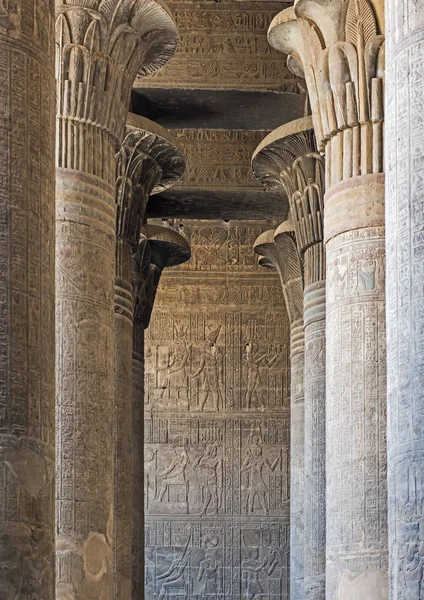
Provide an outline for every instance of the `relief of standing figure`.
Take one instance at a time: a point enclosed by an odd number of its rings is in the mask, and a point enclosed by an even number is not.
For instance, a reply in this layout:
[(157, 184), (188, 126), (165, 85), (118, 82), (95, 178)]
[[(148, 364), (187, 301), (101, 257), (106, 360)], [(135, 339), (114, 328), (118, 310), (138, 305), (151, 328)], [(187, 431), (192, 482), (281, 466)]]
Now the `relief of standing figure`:
[(218, 450), (216, 444), (209, 444), (206, 448), (205, 452), (194, 462), (193, 469), (201, 468), (205, 470), (206, 474), (206, 485), (204, 488), (204, 497), (201, 515), (206, 515), (209, 505), (212, 504), (213, 510), (212, 514), (218, 515), (218, 510), (221, 504), (220, 499), (222, 491), (222, 460), (218, 455)]
[(200, 359), (200, 364), (198, 368), (192, 376), (193, 379), (200, 377), (200, 410), (203, 411), (206, 403), (210, 395), (212, 395), (213, 403), (213, 409), (216, 413), (223, 405), (223, 398), (221, 388), (223, 381), (223, 354), (221, 349), (216, 343), (220, 332), (221, 326), (219, 326), (215, 329), (211, 329), (208, 334), (203, 352)]
[(266, 457), (264, 457), (262, 448), (259, 444), (254, 442), (251, 447), (247, 449), (247, 454), (241, 467), (241, 473), (247, 473), (248, 479), (246, 505), (246, 512), (253, 515), (255, 500), (257, 496), (266, 516), (269, 514), (268, 499), (269, 490), (263, 476), (263, 470), (267, 469), (270, 473), (274, 472), (281, 457), (277, 457), (271, 465)]

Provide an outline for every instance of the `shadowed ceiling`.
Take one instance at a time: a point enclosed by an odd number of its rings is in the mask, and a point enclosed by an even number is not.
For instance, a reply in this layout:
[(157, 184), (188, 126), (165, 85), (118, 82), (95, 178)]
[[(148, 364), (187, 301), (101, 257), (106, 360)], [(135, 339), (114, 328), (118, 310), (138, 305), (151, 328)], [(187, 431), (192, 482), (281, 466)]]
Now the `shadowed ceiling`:
[(176, 54), (164, 68), (151, 78), (137, 80), (132, 97), (132, 110), (147, 117), (172, 130), (181, 143), (187, 159), (187, 172), (180, 183), (164, 193), (152, 196), (147, 210), (150, 217), (196, 219), (284, 219), (288, 211), (285, 197), (264, 190), (252, 175), (250, 161), (253, 151), (270, 130), (303, 115), (304, 97), (298, 80), (287, 68), (286, 57), (274, 51), (267, 43), (267, 29), (272, 17), (292, 3), (279, 1), (267, 2), (260, 0), (202, 1), (166, 0), (179, 27), (180, 41)]

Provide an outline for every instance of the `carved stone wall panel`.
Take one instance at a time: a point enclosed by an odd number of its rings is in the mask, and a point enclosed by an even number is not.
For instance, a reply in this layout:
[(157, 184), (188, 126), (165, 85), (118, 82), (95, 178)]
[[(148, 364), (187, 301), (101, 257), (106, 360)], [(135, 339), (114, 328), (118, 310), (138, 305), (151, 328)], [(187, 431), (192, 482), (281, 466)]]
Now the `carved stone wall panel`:
[[(386, 362), (385, 327), (385, 256), (383, 228), (369, 228), (352, 231), (333, 238), (327, 245), (327, 386), (326, 409), (327, 437), (327, 598), (343, 598), (352, 588), (352, 577), (359, 573), (364, 586), (370, 570), (376, 570), (376, 576), (370, 575), (370, 584), (382, 586), (375, 590), (376, 597), (384, 597), (387, 557), (386, 427), (386, 388), (385, 384)], [(351, 449), (349, 454), (343, 450), (347, 447)]]
[(424, 66), (424, 6), (420, 2), (388, 0), (385, 4), (387, 24), (386, 123), (387, 149), (386, 212), (387, 284), (388, 409), (388, 431), (390, 594), (391, 599), (419, 600), (424, 594), (422, 574), (424, 551), (424, 504), (423, 500), (424, 478), (423, 466), (424, 448), (424, 389), (422, 383), (423, 365), (423, 289), (423, 181), (421, 176), (423, 151), (423, 100), (421, 84)]
[[(266, 523), (257, 519), (233, 522), (207, 519), (201, 521), (167, 520), (151, 518), (146, 525), (146, 598), (165, 598), (199, 600), (207, 598), (230, 598), (236, 600), (258, 596), (265, 599), (276, 598), (284, 600), (288, 597), (288, 553), (282, 548), (288, 548), (289, 526), (288, 520), (276, 520), (270, 519)], [(162, 575), (170, 571), (181, 573), (177, 581), (169, 582)]]
[(241, 3), (228, 0), (212, 6), (209, 1), (197, 1), (177, 0), (168, 3), (172, 9), (180, 35), (180, 39), (176, 54), (166, 67), (147, 81), (140, 81), (139, 87), (168, 87), (270, 90), (298, 93), (298, 79), (288, 70), (286, 62), (278, 53), (269, 46), (266, 35), (267, 29), (273, 17), (282, 7), (281, 3), (269, 2), (265, 8), (254, 2)]
[(253, 151), (267, 132), (249, 130), (245, 131), (194, 129), (178, 129), (173, 131), (181, 145), (187, 161), (187, 169), (181, 181), (176, 185), (175, 189), (216, 189), (259, 190), (260, 186), (253, 176), (250, 162)]
[[(181, 598), (251, 598), (253, 594), (266, 598), (288, 599), (290, 394), (289, 351), (289, 326), (279, 281), (275, 274), (258, 271), (249, 258), (253, 242), (261, 231), (260, 225), (212, 224), (211, 228), (196, 222), (184, 226), (191, 243), (193, 262), (164, 273), (146, 339), (145, 391), (146, 599)], [(257, 289), (254, 293), (245, 293), (249, 287)]]
[(5, 0), (0, 9), (0, 336), (0, 598), (38, 597), (49, 600), (54, 598), (54, 367), (54, 120), (55, 112), (54, 55), (54, 7), (51, 2), (28, 0), (17, 2)]

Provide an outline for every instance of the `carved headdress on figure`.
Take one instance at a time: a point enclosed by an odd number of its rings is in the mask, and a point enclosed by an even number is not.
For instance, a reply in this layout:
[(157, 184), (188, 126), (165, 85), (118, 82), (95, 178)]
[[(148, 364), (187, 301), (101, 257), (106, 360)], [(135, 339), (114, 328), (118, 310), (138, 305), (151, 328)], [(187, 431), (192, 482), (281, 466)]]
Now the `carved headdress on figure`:
[(206, 336), (207, 340), (212, 344), (215, 345), (219, 336), (219, 334), (221, 329), (221, 325), (218, 325), (218, 327), (214, 328), (210, 326), (208, 328), (209, 330)]

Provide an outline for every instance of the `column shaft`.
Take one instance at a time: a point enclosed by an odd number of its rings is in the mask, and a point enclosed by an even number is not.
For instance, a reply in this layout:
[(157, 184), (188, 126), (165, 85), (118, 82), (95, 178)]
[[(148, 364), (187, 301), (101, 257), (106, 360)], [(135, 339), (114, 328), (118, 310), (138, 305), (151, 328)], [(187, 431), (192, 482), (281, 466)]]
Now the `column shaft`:
[(327, 304), (326, 431), (326, 600), (366, 598), (385, 600), (387, 594), (386, 391), (384, 260), (383, 90), (384, 86), (384, 20), (381, 0), (297, 0), (294, 9), (288, 9), (275, 17), (269, 29), (269, 38), (273, 46), (286, 53), (294, 53), (297, 67), (304, 70), (319, 149), (325, 153), (326, 186), (324, 225), (327, 264), (326, 289)]
[(325, 463), (326, 432), (325, 417), (326, 325), (325, 314), (325, 279), (305, 288), (304, 296), (305, 340), (305, 374), (304, 378), (305, 418), (304, 513), (304, 562), (304, 598), (310, 600), (323, 600), (325, 596), (325, 558), (326, 536), (325, 516), (326, 486)]
[(303, 319), (291, 322), (291, 348), (290, 352), (291, 360), (291, 427), (290, 450), (291, 457), (290, 462), (290, 588), (290, 600), (301, 600), (304, 596), (304, 513), (303, 509), (304, 489), (304, 369), (305, 365), (304, 348), (304, 328)]
[(422, 2), (386, 0), (387, 49), (386, 100), (387, 119), (386, 134), (387, 181), (386, 185), (387, 319), (388, 409), (388, 471), (390, 582), (389, 599), (421, 600), (424, 596), (423, 566), (424, 558), (424, 390), (423, 382), (424, 364), (423, 344), (424, 338), (423, 201), (422, 165), (423, 153), (423, 112), (422, 89), (424, 45), (424, 7)]
[[(113, 422), (115, 394), (114, 346), (115, 342), (114, 302), (116, 224), (116, 192), (115, 154), (124, 136), (131, 90), (136, 74), (145, 75), (161, 67), (174, 53), (176, 42), (176, 27), (166, 8), (154, 0), (112, 0), (107, 3), (95, 0), (88, 6), (77, 2), (64, 4), (56, 0), (57, 130), (56, 159), (57, 222), (56, 241), (57, 307), (57, 445), (58, 449), (57, 524), (57, 600), (111, 600), (114, 588), (120, 598), (129, 597), (129, 583), (124, 594), (120, 589), (120, 580), (131, 566), (130, 557), (123, 556), (122, 565), (116, 566), (122, 540), (114, 540), (118, 525), (114, 524), (114, 484), (124, 485), (119, 477), (114, 475), (114, 460), (122, 458), (119, 449), (114, 453), (113, 426), (119, 436), (128, 427), (131, 411)], [(119, 524), (124, 508), (120, 507), (117, 516)], [(130, 349), (129, 323), (125, 326)], [(129, 489), (123, 502), (131, 502)], [(113, 567), (119, 571), (113, 584)]]
[(132, 524), (133, 500), (131, 492), (132, 486), (132, 371), (133, 317), (132, 254), (131, 245), (124, 239), (118, 237), (116, 248), (115, 309), (115, 392), (114, 415), (114, 553), (114, 597), (118, 600), (131, 599), (133, 558), (132, 557)]
[(54, 51), (54, 15), (51, 3), (28, 1), (24, 2), (3, 2), (0, 11), (0, 281), (0, 355), (1, 359), (0, 416), (0, 598), (17, 598), (24, 594), (49, 600), (54, 598), (54, 295)]
[(132, 365), (133, 373), (133, 390), (132, 394), (133, 410), (132, 444), (133, 448), (132, 473), (133, 489), (133, 502), (134, 506), (132, 523), (133, 531), (132, 537), (133, 543), (133, 575), (132, 596), (133, 600), (143, 600), (145, 579), (144, 574), (144, 449), (144, 325), (140, 319), (135, 319), (134, 324)]
[[(359, 185), (353, 180), (331, 190), (326, 194), (326, 209), (329, 213), (328, 225), (346, 222), (349, 214), (352, 230), (339, 232), (327, 242), (327, 375), (326, 394), (327, 542), (327, 598), (348, 598), (354, 593), (369, 593), (374, 600), (387, 598), (387, 508), (386, 475), (386, 367), (385, 344), (385, 263), (384, 230), (382, 226), (364, 227), (362, 218), (374, 214), (371, 207), (367, 215), (353, 208), (373, 199), (382, 206), (384, 201), (382, 181), (372, 176), (360, 178)], [(337, 217), (333, 206), (345, 206), (345, 211)]]
[(110, 166), (106, 181), (91, 174), (57, 168), (56, 294), (57, 314), (57, 521), (57, 599), (62, 600), (72, 593), (77, 598), (84, 598), (90, 592), (95, 599), (103, 597), (108, 600), (112, 597), (112, 557), (111, 553), (113, 482), (112, 418), (114, 391), (114, 309), (115, 229), (114, 149), (111, 143), (103, 164)]
[[(298, 322), (304, 323), (304, 350), (293, 338), (292, 345), (294, 351), (304, 354), (304, 366), (301, 362), (301, 356), (293, 356), (292, 374), (302, 378), (303, 389), (299, 381), (292, 386), (292, 455), (292, 523), (291, 549), (292, 555), (291, 600), (324, 600), (325, 594), (325, 263), (323, 244), (323, 216), (324, 160), (317, 150), (311, 117), (305, 117), (274, 130), (261, 143), (255, 151), (252, 162), (255, 176), (270, 189), (284, 191), (288, 198), (294, 233), (288, 236), (289, 228), (286, 221), (286, 235), (275, 234), (275, 241), (279, 248), (278, 263), (288, 304), (294, 335), (300, 335), (297, 331)], [(261, 260), (272, 258), (270, 254)], [(298, 315), (304, 318), (298, 321)]]

